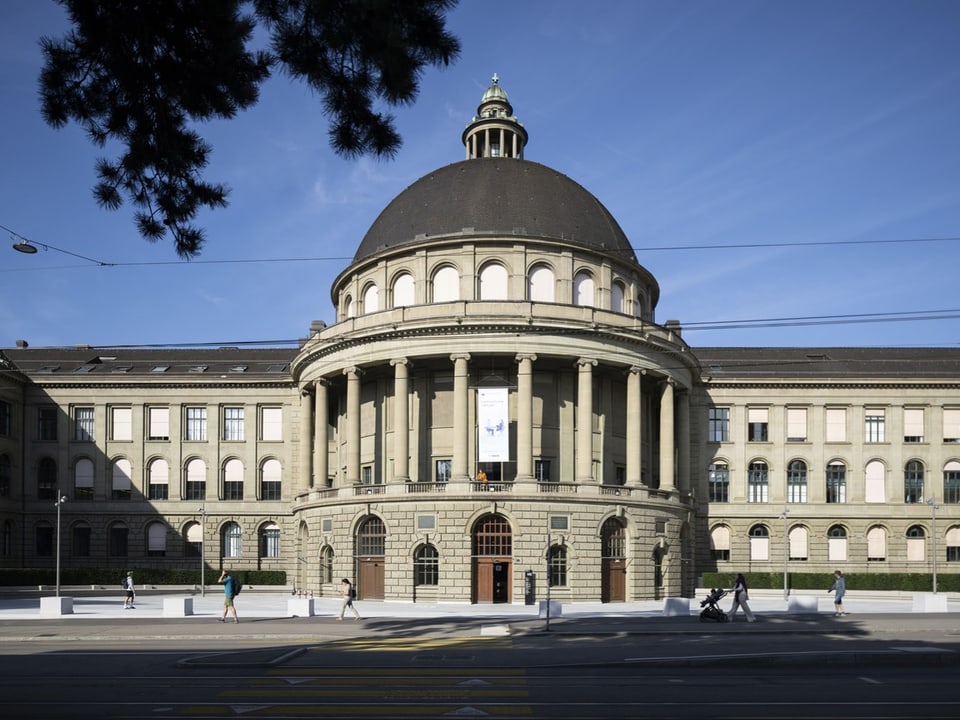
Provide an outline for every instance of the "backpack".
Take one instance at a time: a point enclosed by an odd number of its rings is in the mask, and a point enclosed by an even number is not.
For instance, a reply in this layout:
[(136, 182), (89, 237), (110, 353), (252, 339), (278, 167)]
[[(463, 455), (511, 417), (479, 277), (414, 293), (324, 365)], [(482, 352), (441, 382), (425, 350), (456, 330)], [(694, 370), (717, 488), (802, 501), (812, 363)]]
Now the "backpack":
[(128, 587), (128, 577), (124, 576), (121, 581), (121, 588), (124, 590), (130, 589)]
[(351, 584), (349, 591), (349, 598), (351, 601), (356, 599), (357, 597), (357, 593), (356, 588), (352, 585)]
[(239, 595), (243, 587), (242, 583), (237, 579), (235, 579), (234, 582), (234, 596)]

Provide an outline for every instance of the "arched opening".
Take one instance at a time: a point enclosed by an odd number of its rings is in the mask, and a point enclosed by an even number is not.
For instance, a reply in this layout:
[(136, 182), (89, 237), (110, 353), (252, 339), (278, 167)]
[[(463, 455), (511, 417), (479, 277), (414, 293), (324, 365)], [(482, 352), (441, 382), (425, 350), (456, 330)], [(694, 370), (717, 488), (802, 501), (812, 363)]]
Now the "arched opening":
[(626, 598), (626, 575), (627, 569), (626, 546), (626, 529), (623, 523), (617, 518), (608, 518), (601, 527), (601, 602), (605, 603), (614, 602), (624, 602)]
[(499, 514), (488, 514), (478, 521), (473, 532), (473, 593), (472, 601), (476, 603), (507, 603), (511, 601), (512, 593), (511, 583), (512, 555), (512, 529), (507, 518)]

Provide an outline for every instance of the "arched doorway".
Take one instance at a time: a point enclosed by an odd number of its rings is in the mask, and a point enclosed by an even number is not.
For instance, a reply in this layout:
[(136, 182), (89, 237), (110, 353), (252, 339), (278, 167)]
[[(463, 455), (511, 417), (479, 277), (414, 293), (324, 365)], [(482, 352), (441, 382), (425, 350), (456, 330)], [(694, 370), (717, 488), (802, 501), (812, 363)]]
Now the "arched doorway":
[(616, 518), (608, 518), (601, 527), (601, 561), (601, 602), (624, 602), (626, 598), (626, 573), (627, 569), (626, 548), (626, 529), (622, 522)]
[(370, 516), (363, 521), (358, 528), (356, 536), (357, 580), (357, 593), (359, 599), (384, 600), (384, 566), (386, 531), (382, 519), (376, 516)]
[(475, 526), (473, 534), (473, 579), (472, 602), (477, 603), (510, 603), (512, 595), (511, 581), (512, 571), (512, 530), (507, 519), (500, 514), (489, 514), (480, 519)]

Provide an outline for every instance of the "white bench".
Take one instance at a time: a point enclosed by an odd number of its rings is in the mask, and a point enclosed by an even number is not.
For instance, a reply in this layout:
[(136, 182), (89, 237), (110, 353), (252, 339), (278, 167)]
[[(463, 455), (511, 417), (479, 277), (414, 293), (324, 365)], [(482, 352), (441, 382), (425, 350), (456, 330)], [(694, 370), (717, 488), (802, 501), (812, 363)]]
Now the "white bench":
[(688, 616), (690, 613), (690, 599), (679, 597), (668, 597), (664, 599), (663, 616)]
[(946, 594), (923, 593), (914, 593), (912, 611), (916, 613), (944, 613), (948, 612), (947, 601), (948, 599)]
[(288, 598), (287, 617), (311, 617), (315, 615), (315, 598)]
[(163, 606), (162, 617), (184, 617), (193, 615), (193, 597), (180, 597), (172, 598), (168, 597), (163, 599)]

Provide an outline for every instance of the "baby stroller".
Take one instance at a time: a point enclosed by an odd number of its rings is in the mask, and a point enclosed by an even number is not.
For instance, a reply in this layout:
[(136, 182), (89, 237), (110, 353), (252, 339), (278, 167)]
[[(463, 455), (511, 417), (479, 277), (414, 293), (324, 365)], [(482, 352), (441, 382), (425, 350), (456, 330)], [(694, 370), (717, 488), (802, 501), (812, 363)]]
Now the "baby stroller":
[(701, 622), (718, 622), (722, 623), (728, 621), (728, 616), (717, 604), (720, 600), (728, 594), (727, 590), (720, 588), (713, 588), (707, 596), (701, 603), (702, 610), (699, 617)]

